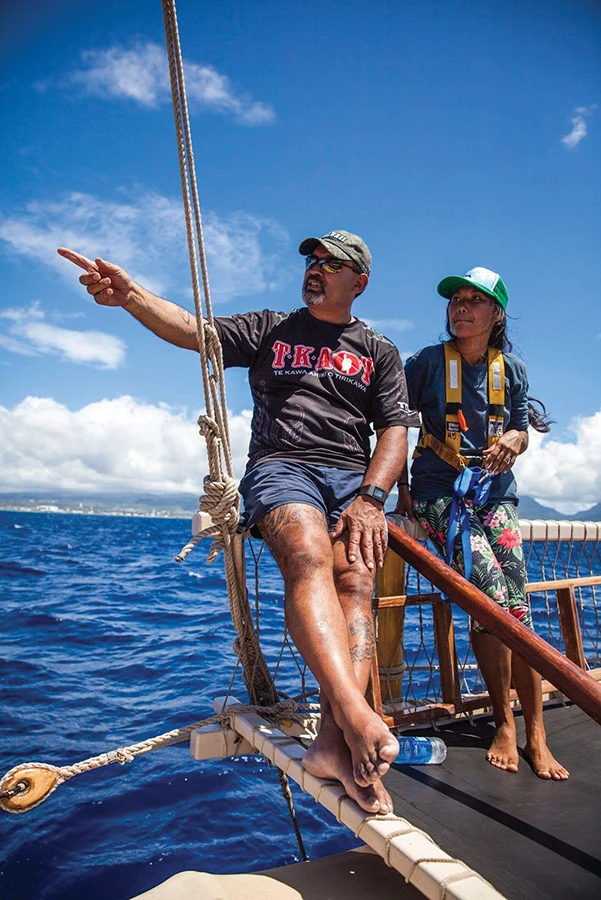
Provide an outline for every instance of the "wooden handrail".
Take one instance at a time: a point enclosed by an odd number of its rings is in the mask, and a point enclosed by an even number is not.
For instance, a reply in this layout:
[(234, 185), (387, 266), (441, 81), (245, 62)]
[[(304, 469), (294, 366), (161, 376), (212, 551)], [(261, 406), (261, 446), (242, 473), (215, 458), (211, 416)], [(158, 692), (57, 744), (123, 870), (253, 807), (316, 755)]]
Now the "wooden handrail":
[(588, 587), (601, 585), (601, 576), (587, 576), (583, 577), (568, 578), (556, 580), (536, 582), (529, 582), (526, 586), (527, 593), (549, 591), (559, 589), (574, 587)]
[(476, 587), (470, 583), (397, 526), (388, 520), (388, 546), (423, 575), (483, 626), (519, 655), (593, 719), (601, 725), (601, 688), (594, 679), (503, 609)]

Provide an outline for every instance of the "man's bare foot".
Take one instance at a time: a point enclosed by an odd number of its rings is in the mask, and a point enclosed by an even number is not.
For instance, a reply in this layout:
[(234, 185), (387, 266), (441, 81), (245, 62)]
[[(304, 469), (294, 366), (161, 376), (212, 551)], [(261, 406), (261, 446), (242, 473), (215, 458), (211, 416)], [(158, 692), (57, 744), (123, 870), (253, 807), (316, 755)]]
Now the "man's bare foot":
[(569, 771), (555, 759), (548, 747), (545, 739), (539, 740), (532, 739), (528, 741), (524, 750), (524, 755), (528, 759), (535, 774), (539, 777), (546, 780), (567, 780), (569, 776)]
[(367, 787), (380, 779), (389, 769), (399, 752), (399, 744), (382, 720), (365, 702), (364, 709), (357, 709), (341, 728), (351, 754), (353, 776), (358, 786)]
[(351, 754), (342, 733), (334, 721), (330, 720), (323, 720), (319, 735), (305, 755), (303, 764), (306, 771), (318, 778), (341, 781), (347, 794), (353, 799), (367, 812), (374, 814), (380, 813), (385, 814), (393, 811), (393, 804), (390, 796), (379, 779), (367, 787), (360, 787), (354, 779)]
[(518, 770), (519, 757), (517, 747), (515, 726), (513, 722), (505, 723), (497, 727), (496, 733), (490, 748), (487, 753), (486, 758), (493, 766), (515, 774)]

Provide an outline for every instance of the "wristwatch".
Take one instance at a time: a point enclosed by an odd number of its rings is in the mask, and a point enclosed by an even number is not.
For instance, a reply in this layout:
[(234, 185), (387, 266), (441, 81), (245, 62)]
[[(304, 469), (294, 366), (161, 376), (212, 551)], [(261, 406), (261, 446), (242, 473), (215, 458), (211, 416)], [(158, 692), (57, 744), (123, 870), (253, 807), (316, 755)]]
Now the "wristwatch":
[(364, 495), (369, 496), (378, 501), (384, 505), (388, 496), (388, 492), (382, 488), (375, 485), (367, 484), (363, 484), (358, 491), (360, 496)]

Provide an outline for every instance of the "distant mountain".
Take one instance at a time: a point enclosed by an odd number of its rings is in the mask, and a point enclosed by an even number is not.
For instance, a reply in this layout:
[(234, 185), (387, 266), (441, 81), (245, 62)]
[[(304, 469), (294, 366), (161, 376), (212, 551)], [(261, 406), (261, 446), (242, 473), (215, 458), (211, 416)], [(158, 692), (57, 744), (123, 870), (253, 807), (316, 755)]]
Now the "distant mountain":
[(572, 518), (576, 520), (593, 521), (601, 521), (601, 501), (592, 507), (584, 511), (575, 514)]
[(601, 502), (586, 510), (570, 515), (560, 512), (550, 507), (543, 506), (530, 497), (521, 496), (518, 508), (519, 517), (525, 519), (575, 521), (601, 521)]
[(555, 520), (564, 520), (572, 518), (550, 507), (544, 506), (532, 498), (527, 496), (520, 496), (520, 500), (518, 508), (519, 517), (525, 519), (533, 520), (531, 519), (544, 520), (548, 519)]

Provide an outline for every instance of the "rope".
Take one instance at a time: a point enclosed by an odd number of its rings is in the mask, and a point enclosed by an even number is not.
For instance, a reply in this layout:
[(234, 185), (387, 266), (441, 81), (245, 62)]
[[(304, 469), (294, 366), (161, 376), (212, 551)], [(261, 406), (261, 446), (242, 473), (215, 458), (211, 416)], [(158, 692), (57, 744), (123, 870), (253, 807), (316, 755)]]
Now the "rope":
[(283, 796), (286, 801), (303, 862), (308, 861), (308, 857), (298, 822), (287, 775), (281, 769), (276, 768)]
[[(209, 512), (216, 526), (208, 559), (211, 563), (220, 551), (224, 552), (226, 580), (231, 614), (237, 637), (233, 647), (241, 659), (246, 687), (252, 703), (272, 705), (278, 701), (278, 695), (253, 626), (244, 573), (244, 552), (236, 560), (233, 546), (239, 521), (239, 498), (234, 477), (229, 434), (222, 349), (214, 323), (192, 141), (177, 18), (174, 0), (162, 0), (184, 210), (206, 412), (198, 418), (199, 431), (206, 441), (209, 474), (204, 481), (204, 493), (200, 499), (200, 509)], [(199, 541), (198, 535), (184, 547), (177, 558), (182, 560)], [(205, 300), (206, 320), (202, 308), (201, 295)]]
[[(56, 766), (45, 763), (34, 762), (22, 763), (8, 771), (0, 781), (0, 806), (9, 812), (22, 812), (37, 806), (59, 786), (74, 777), (114, 763), (122, 765), (133, 762), (137, 756), (183, 742), (195, 730), (218, 722), (230, 724), (234, 716), (246, 713), (257, 713), (278, 723), (282, 719), (303, 723), (306, 716), (314, 714), (314, 705), (299, 703), (293, 700), (285, 700), (268, 707), (249, 704), (231, 704), (224, 712), (205, 719), (142, 741), (132, 745), (115, 749), (67, 766)], [(10, 801), (32, 790), (32, 802), (27, 800), (16, 807)], [(39, 787), (34, 784), (37, 776), (43, 776), (43, 784)], [(292, 738), (288, 738), (289, 742), (298, 743)]]

